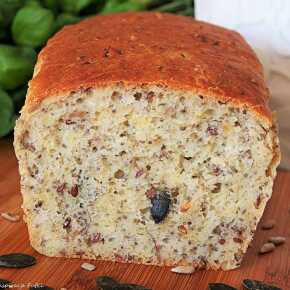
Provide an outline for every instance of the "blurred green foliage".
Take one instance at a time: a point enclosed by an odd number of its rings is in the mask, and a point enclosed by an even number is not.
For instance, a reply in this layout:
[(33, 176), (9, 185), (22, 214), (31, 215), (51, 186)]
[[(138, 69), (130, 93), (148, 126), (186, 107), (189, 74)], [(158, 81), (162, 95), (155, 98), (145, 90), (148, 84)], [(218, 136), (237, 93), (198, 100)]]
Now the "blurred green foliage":
[(83, 18), (67, 13), (62, 13), (57, 16), (55, 26), (56, 31), (60, 30), (60, 29), (66, 25), (73, 24), (78, 22)]
[(36, 59), (36, 54), (33, 48), (25, 47), (16, 47), (9, 45), (0, 45), (0, 85), (3, 89), (7, 90), (11, 90), (15, 89), (24, 84), (28, 81), (31, 76), (31, 72), (33, 71), (33, 67)]
[(113, 13), (131, 11), (139, 11), (146, 10), (146, 5), (145, 1), (139, 0), (130, 0), (126, 1), (122, 0), (108, 0), (105, 5), (101, 11), (102, 14), (106, 14)]
[(0, 136), (3, 136), (7, 134), (13, 129), (15, 122), (15, 118), (13, 102), (9, 95), (4, 91), (5, 90), (0, 89)]
[(47, 39), (51, 36), (54, 31), (54, 22), (55, 20), (53, 12), (48, 9), (42, 7), (34, 4), (31, 4), (20, 9), (15, 16), (12, 25), (12, 33), (13, 39), (17, 45), (30, 46), (36, 48), (41, 46), (46, 43)]

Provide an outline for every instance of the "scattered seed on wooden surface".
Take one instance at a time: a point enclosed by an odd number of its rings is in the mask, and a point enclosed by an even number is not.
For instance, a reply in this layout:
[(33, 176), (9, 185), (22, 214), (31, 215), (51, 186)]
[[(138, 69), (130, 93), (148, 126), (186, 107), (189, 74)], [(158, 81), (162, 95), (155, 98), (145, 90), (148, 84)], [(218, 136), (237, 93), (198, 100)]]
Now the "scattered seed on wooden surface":
[(83, 263), (81, 266), (81, 268), (88, 271), (92, 271), (96, 269), (96, 266), (92, 264), (88, 263)]
[(7, 289), (12, 287), (8, 287), (12, 285), (12, 282), (8, 280), (4, 279), (0, 279), (0, 289)]
[(270, 220), (266, 220), (262, 225), (262, 229), (265, 230), (269, 230), (273, 228), (274, 228), (274, 227), (276, 223), (274, 219), (268, 219)]
[(4, 213), (1, 213), (1, 217), (2, 217), (7, 220), (13, 222), (18, 222), (20, 220), (20, 216), (18, 215), (13, 214), (8, 212)]
[(102, 290), (152, 290), (150, 289), (145, 287), (141, 285), (133, 284), (120, 283), (113, 279), (112, 277), (108, 276), (100, 276), (96, 278), (97, 286)]
[(286, 240), (286, 238), (281, 236), (272, 236), (274, 237), (269, 237), (268, 241), (272, 243), (277, 246), (280, 245), (284, 244)]
[(229, 285), (222, 283), (211, 283), (207, 286), (209, 286), (209, 290), (237, 290), (237, 289)]
[(119, 285), (111, 289), (116, 290), (151, 290), (151, 289), (143, 287), (145, 286), (135, 284), (119, 284)]
[(259, 254), (263, 254), (271, 252), (275, 249), (275, 245), (272, 243), (265, 243), (265, 245), (264, 243), (260, 249)]
[(34, 265), (36, 263), (36, 259), (32, 256), (24, 254), (18, 253), (11, 253), (13, 254), (9, 254), (0, 256), (0, 267), (13, 268), (22, 268)]
[(45, 285), (37, 284), (32, 286), (28, 289), (31, 290), (54, 290), (54, 288), (49, 287)]
[(244, 279), (242, 285), (246, 288), (244, 289), (251, 290), (282, 290), (282, 289), (272, 285), (267, 284), (261, 281), (248, 279)]
[(175, 273), (184, 274), (190, 274), (195, 272), (195, 267), (191, 266), (178, 266), (171, 269), (171, 271)]
[(97, 286), (102, 290), (110, 290), (119, 285), (119, 283), (111, 277), (109, 276), (100, 276), (96, 278)]

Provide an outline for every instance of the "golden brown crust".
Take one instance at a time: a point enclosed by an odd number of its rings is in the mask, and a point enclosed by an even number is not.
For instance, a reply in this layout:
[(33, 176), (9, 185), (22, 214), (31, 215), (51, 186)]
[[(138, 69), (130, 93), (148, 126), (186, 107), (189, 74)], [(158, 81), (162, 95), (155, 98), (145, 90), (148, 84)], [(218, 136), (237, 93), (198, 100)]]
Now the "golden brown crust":
[(262, 67), (253, 51), (238, 33), (206, 23), (192, 20), (191, 18), (166, 14), (144, 12), (142, 13), (126, 13), (93, 17), (78, 24), (66, 27), (54, 36), (40, 53), (34, 77), (31, 82), (24, 110), (32, 111), (46, 98), (61, 95), (69, 95), (70, 92), (91, 87), (100, 87), (122, 82), (126, 85), (159, 84), (175, 89), (184, 89), (225, 101), (229, 100), (238, 105), (246, 105), (265, 120), (272, 122), (272, 117), (268, 105), (268, 92), (263, 78)]

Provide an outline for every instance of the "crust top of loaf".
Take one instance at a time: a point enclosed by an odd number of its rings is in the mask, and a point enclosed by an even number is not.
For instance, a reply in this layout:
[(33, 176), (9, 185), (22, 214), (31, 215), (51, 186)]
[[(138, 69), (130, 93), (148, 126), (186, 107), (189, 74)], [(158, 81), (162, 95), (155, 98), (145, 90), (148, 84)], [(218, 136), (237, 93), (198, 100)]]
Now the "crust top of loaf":
[(173, 89), (189, 90), (210, 97), (214, 97), (225, 102), (230, 101), (239, 106), (247, 106), (259, 116), (267, 121), (272, 122), (272, 116), (268, 104), (269, 93), (264, 81), (262, 67), (256, 56), (250, 47), (238, 33), (217, 26), (194, 20), (192, 18), (167, 14), (145, 12), (141, 13), (125, 13), (92, 17), (75, 25), (67, 26), (50, 39), (47, 45), (39, 55), (35, 70), (34, 76), (30, 83), (24, 111), (33, 111), (44, 99), (61, 95), (68, 96), (71, 92), (89, 88), (106, 86), (118, 83), (135, 86), (152, 84), (163, 85)]

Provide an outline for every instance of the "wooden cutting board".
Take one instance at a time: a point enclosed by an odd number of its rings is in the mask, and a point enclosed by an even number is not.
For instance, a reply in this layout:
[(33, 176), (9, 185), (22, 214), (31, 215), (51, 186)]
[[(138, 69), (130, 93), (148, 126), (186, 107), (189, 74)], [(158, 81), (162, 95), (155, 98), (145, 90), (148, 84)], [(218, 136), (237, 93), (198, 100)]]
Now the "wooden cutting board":
[[(106, 262), (102, 261), (90, 261), (96, 265), (96, 270), (91, 273), (80, 268), (83, 261), (78, 259), (48, 258), (37, 253), (30, 247), (26, 227), (23, 221), (13, 223), (0, 218), (0, 255), (12, 252), (18, 252), (30, 254), (37, 258), (37, 264), (29, 268), (21, 269), (8, 269), (0, 268), (0, 278), (10, 280), (17, 284), (14, 289), (28, 289), (27, 285), (37, 283), (43, 283), (55, 289), (65, 288), (69, 290), (89, 290), (96, 289), (95, 278), (100, 275), (109, 275), (123, 282), (138, 283), (155, 290), (206, 290), (209, 282), (221, 282), (229, 284), (241, 290), (241, 281), (246, 278), (250, 278), (265, 281), (276, 285), (285, 290), (290, 290), (290, 172), (279, 171), (275, 184), (273, 196), (264, 214), (262, 222), (272, 217), (277, 221), (274, 229), (266, 231), (261, 230), (260, 226), (242, 264), (239, 269), (226, 272), (202, 271), (189, 275), (181, 275), (170, 272), (170, 268)], [(21, 214), (21, 198), (19, 190), (19, 176), (11, 138), (0, 140), (0, 212), (9, 212)], [(257, 253), (262, 244), (272, 235), (284, 235), (287, 239), (286, 244), (280, 246), (272, 253), (260, 256)]]

